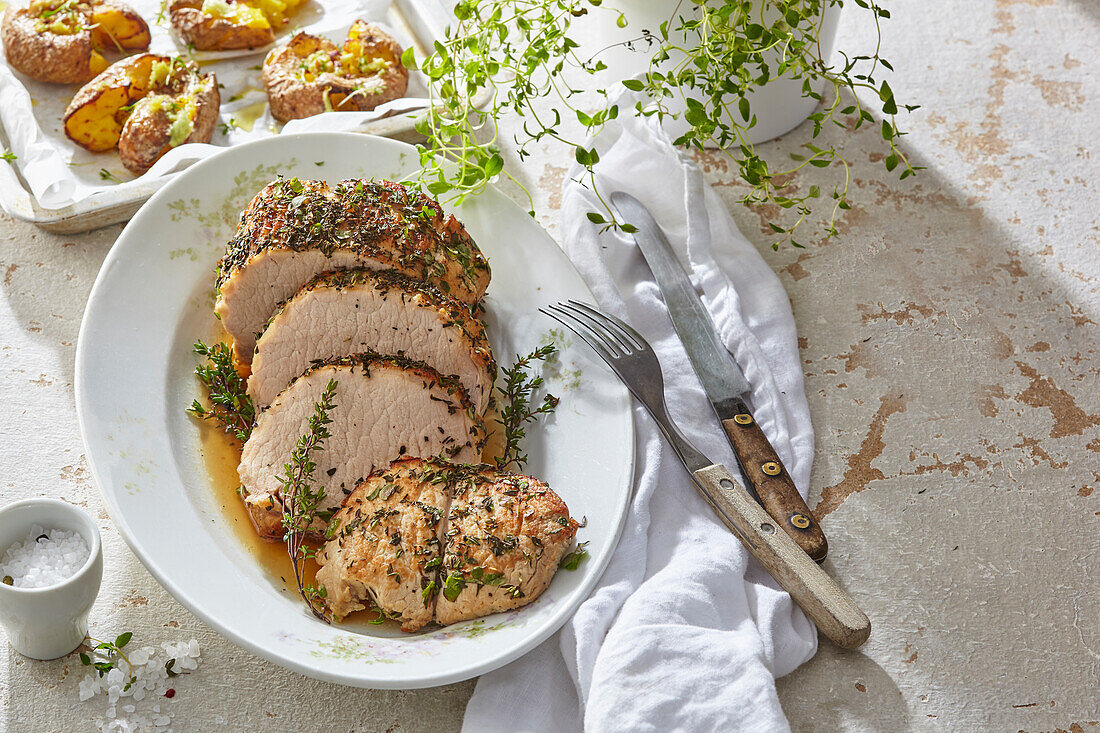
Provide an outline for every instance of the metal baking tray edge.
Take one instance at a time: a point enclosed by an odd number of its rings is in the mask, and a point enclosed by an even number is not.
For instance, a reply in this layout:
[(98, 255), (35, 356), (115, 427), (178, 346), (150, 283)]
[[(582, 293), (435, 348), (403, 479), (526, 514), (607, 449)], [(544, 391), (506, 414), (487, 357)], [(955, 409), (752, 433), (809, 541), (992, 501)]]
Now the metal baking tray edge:
[[(32, 223), (49, 232), (64, 234), (80, 233), (128, 220), (150, 196), (174, 177), (176, 172), (154, 179), (134, 189), (123, 198), (106, 202), (101, 199), (108, 198), (95, 194), (67, 207), (52, 209), (42, 208), (28, 189), (14, 164), (3, 160), (0, 164), (0, 205), (10, 216)], [(451, 18), (449, 10), (442, 0), (394, 0), (394, 7), (398, 9), (399, 17), (419, 47), (418, 52), (430, 49), (434, 40), (442, 37), (445, 29)], [(360, 132), (382, 136), (401, 137), (413, 134), (416, 111), (379, 119), (363, 125)], [(7, 150), (8, 136), (0, 124), (0, 141)], [(477, 99), (474, 104), (481, 107), (488, 99)]]

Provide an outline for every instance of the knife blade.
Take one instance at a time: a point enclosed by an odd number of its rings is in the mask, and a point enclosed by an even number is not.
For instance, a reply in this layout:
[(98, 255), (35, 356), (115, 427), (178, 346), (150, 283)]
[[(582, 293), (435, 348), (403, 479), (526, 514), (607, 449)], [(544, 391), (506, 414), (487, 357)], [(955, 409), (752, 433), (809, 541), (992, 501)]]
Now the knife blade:
[(828, 551), (827, 539), (784, 466), (747, 406), (744, 397), (751, 389), (742, 371), (719, 337), (709, 314), (662, 230), (645, 206), (632, 196), (622, 191), (611, 193), (611, 201), (623, 217), (638, 229), (633, 236), (657, 282), (673, 324), (716, 415), (721, 423), (733, 449), (746, 486), (769, 514), (811, 558), (818, 562), (824, 561)]

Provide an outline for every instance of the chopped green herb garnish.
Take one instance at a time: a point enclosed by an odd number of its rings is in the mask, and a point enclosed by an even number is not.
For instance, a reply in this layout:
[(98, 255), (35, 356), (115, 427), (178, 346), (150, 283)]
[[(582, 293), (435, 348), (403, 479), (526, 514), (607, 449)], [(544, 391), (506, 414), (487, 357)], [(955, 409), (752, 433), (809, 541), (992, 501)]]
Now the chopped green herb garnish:
[(585, 559), (589, 557), (589, 552), (584, 548), (590, 543), (586, 541), (578, 544), (573, 551), (563, 557), (559, 565), (560, 568), (572, 571), (577, 570), (579, 566)]

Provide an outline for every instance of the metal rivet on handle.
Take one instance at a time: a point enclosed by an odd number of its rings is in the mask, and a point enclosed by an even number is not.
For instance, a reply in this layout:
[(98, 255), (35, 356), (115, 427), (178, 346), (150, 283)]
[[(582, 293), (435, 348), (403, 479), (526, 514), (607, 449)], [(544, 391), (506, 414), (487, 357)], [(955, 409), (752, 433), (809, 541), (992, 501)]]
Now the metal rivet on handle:
[(733, 483), (728, 479), (721, 479), (719, 483), (722, 488), (729, 490), (733, 489)]
[(776, 528), (772, 524), (768, 523), (763, 523), (760, 528), (764, 532), (768, 534), (774, 534)]
[(751, 415), (747, 414), (737, 414), (734, 418), (735, 422), (741, 425), (747, 425), (752, 423), (753, 419)]
[(794, 514), (791, 518), (791, 523), (796, 527), (800, 529), (805, 529), (809, 527), (811, 523), (810, 519), (806, 516), (802, 514)]
[(781, 466), (776, 462), (770, 461), (762, 464), (761, 469), (764, 473), (771, 476), (775, 476), (781, 474)]

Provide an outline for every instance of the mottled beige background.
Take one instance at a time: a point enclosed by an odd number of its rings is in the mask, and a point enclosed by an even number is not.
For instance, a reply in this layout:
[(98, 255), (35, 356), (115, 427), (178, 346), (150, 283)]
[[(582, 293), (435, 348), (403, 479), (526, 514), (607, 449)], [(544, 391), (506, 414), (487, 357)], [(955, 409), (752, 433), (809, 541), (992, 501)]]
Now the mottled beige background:
[[(719, 154), (697, 156), (742, 228), (784, 280), (798, 321), (818, 451), (810, 498), (833, 542), (829, 568), (868, 611), (876, 629), (860, 652), (840, 652), (824, 643), (816, 658), (778, 684), (794, 731), (1100, 731), (1100, 586), (1097, 579), (1100, 466), (1100, 294), (1100, 204), (1095, 173), (1100, 119), (1100, 3), (1096, 0), (892, 0), (883, 49), (899, 71), (890, 79), (898, 98), (924, 105), (906, 123), (905, 151), (928, 170), (900, 185), (883, 170), (875, 131), (828, 135), (853, 161), (854, 208), (840, 220), (841, 238), (773, 253), (763, 223), (775, 212), (750, 213), (735, 203), (743, 191)], [(73, 406), (73, 353), (84, 300), (118, 226), (83, 236), (52, 236), (4, 217), (0, 226), (0, 504), (35, 493), (63, 497), (88, 508), (104, 531), (107, 575), (92, 620), (105, 634), (131, 628), (142, 643), (199, 637), (207, 658), (171, 703), (178, 730), (208, 730), (218, 723), (249, 730), (443, 731), (456, 729), (473, 682), (418, 693), (346, 690), (288, 673), (222, 640), (177, 604), (153, 581), (113, 529), (87, 472)], [(76, 702), (77, 661), (28, 662), (6, 648), (0, 652), (0, 725), (13, 730), (82, 730), (102, 706)], [(534, 193), (540, 220), (555, 234), (559, 191), (569, 159), (549, 146), (515, 169)], [(846, 12), (840, 32), (842, 48), (864, 48), (871, 28), (857, 14)], [(766, 148), (784, 153), (795, 145), (804, 128)], [(831, 182), (827, 171), (795, 179), (798, 187)]]

